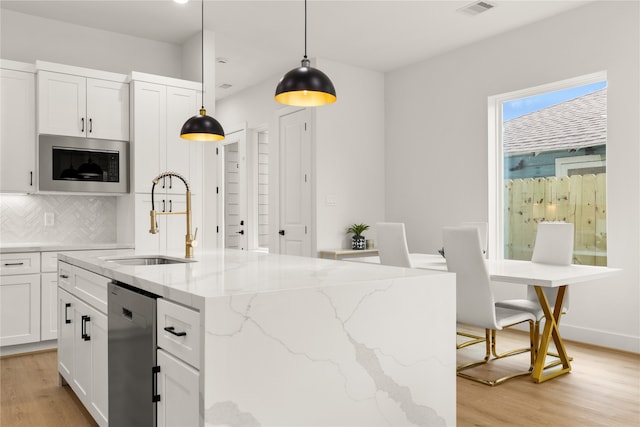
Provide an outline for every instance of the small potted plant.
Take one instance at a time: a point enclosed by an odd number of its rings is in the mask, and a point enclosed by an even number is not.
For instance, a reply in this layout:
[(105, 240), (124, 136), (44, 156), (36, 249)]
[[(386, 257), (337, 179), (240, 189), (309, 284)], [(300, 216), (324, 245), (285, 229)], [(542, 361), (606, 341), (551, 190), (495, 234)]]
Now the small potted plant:
[(347, 229), (346, 234), (353, 234), (352, 241), (352, 249), (357, 250), (365, 250), (365, 237), (361, 234), (368, 229), (369, 229), (369, 225), (363, 224), (353, 224)]

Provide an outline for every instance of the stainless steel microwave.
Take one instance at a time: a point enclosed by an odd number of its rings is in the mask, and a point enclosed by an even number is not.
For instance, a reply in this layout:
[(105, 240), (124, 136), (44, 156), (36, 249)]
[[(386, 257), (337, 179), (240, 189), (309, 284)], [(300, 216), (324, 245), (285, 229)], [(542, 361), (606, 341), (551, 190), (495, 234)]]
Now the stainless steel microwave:
[(125, 141), (119, 141), (41, 134), (39, 138), (39, 191), (101, 193), (127, 193), (129, 189), (129, 143)]

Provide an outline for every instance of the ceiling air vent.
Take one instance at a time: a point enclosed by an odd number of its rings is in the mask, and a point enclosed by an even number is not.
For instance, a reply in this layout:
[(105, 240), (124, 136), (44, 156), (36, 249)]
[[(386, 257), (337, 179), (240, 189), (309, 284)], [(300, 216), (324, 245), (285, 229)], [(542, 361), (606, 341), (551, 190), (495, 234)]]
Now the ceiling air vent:
[(477, 1), (458, 9), (459, 12), (474, 16), (487, 11), (495, 7), (495, 5), (489, 3), (484, 1)]

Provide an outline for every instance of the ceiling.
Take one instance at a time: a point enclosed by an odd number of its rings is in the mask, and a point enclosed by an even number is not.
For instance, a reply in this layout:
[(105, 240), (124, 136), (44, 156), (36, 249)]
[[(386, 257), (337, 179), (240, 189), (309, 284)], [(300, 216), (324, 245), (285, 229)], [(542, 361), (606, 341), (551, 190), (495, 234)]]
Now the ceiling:
[[(328, 59), (383, 72), (387, 72), (583, 5), (591, 1), (507, 0), (483, 0), (495, 6), (484, 13), (472, 16), (457, 10), (475, 2), (470, 1), (400, 0), (308, 0), (308, 56)], [(264, 80), (265, 76), (276, 75), (299, 65), (304, 51), (304, 2), (300, 0), (236, 0), (230, 1), (204, 0), (205, 29), (215, 32), (216, 56), (226, 58), (228, 63), (215, 65), (217, 85), (225, 83), (233, 85), (228, 89), (216, 89), (216, 98), (220, 99)], [(90, 27), (180, 45), (200, 31), (201, 1), (191, 0), (186, 4), (178, 4), (171, 0), (79, 0), (71, 1), (1, 0), (0, 8)]]

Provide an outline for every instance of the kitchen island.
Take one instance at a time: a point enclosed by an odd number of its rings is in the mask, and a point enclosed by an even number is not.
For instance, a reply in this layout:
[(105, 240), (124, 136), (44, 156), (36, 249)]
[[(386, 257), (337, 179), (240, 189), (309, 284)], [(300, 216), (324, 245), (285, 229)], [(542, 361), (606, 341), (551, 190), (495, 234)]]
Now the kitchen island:
[[(117, 255), (98, 251), (60, 254), (61, 266), (70, 265), (150, 292), (169, 302), (192, 309), (199, 314), (197, 360), (189, 364), (198, 375), (198, 425), (269, 426), (396, 426), (411, 425), (428, 426), (455, 425), (455, 276), (449, 273), (231, 250), (197, 252), (195, 262), (148, 266), (123, 265), (111, 259), (145, 255), (134, 251)], [(162, 347), (162, 326), (158, 323), (158, 347)]]

